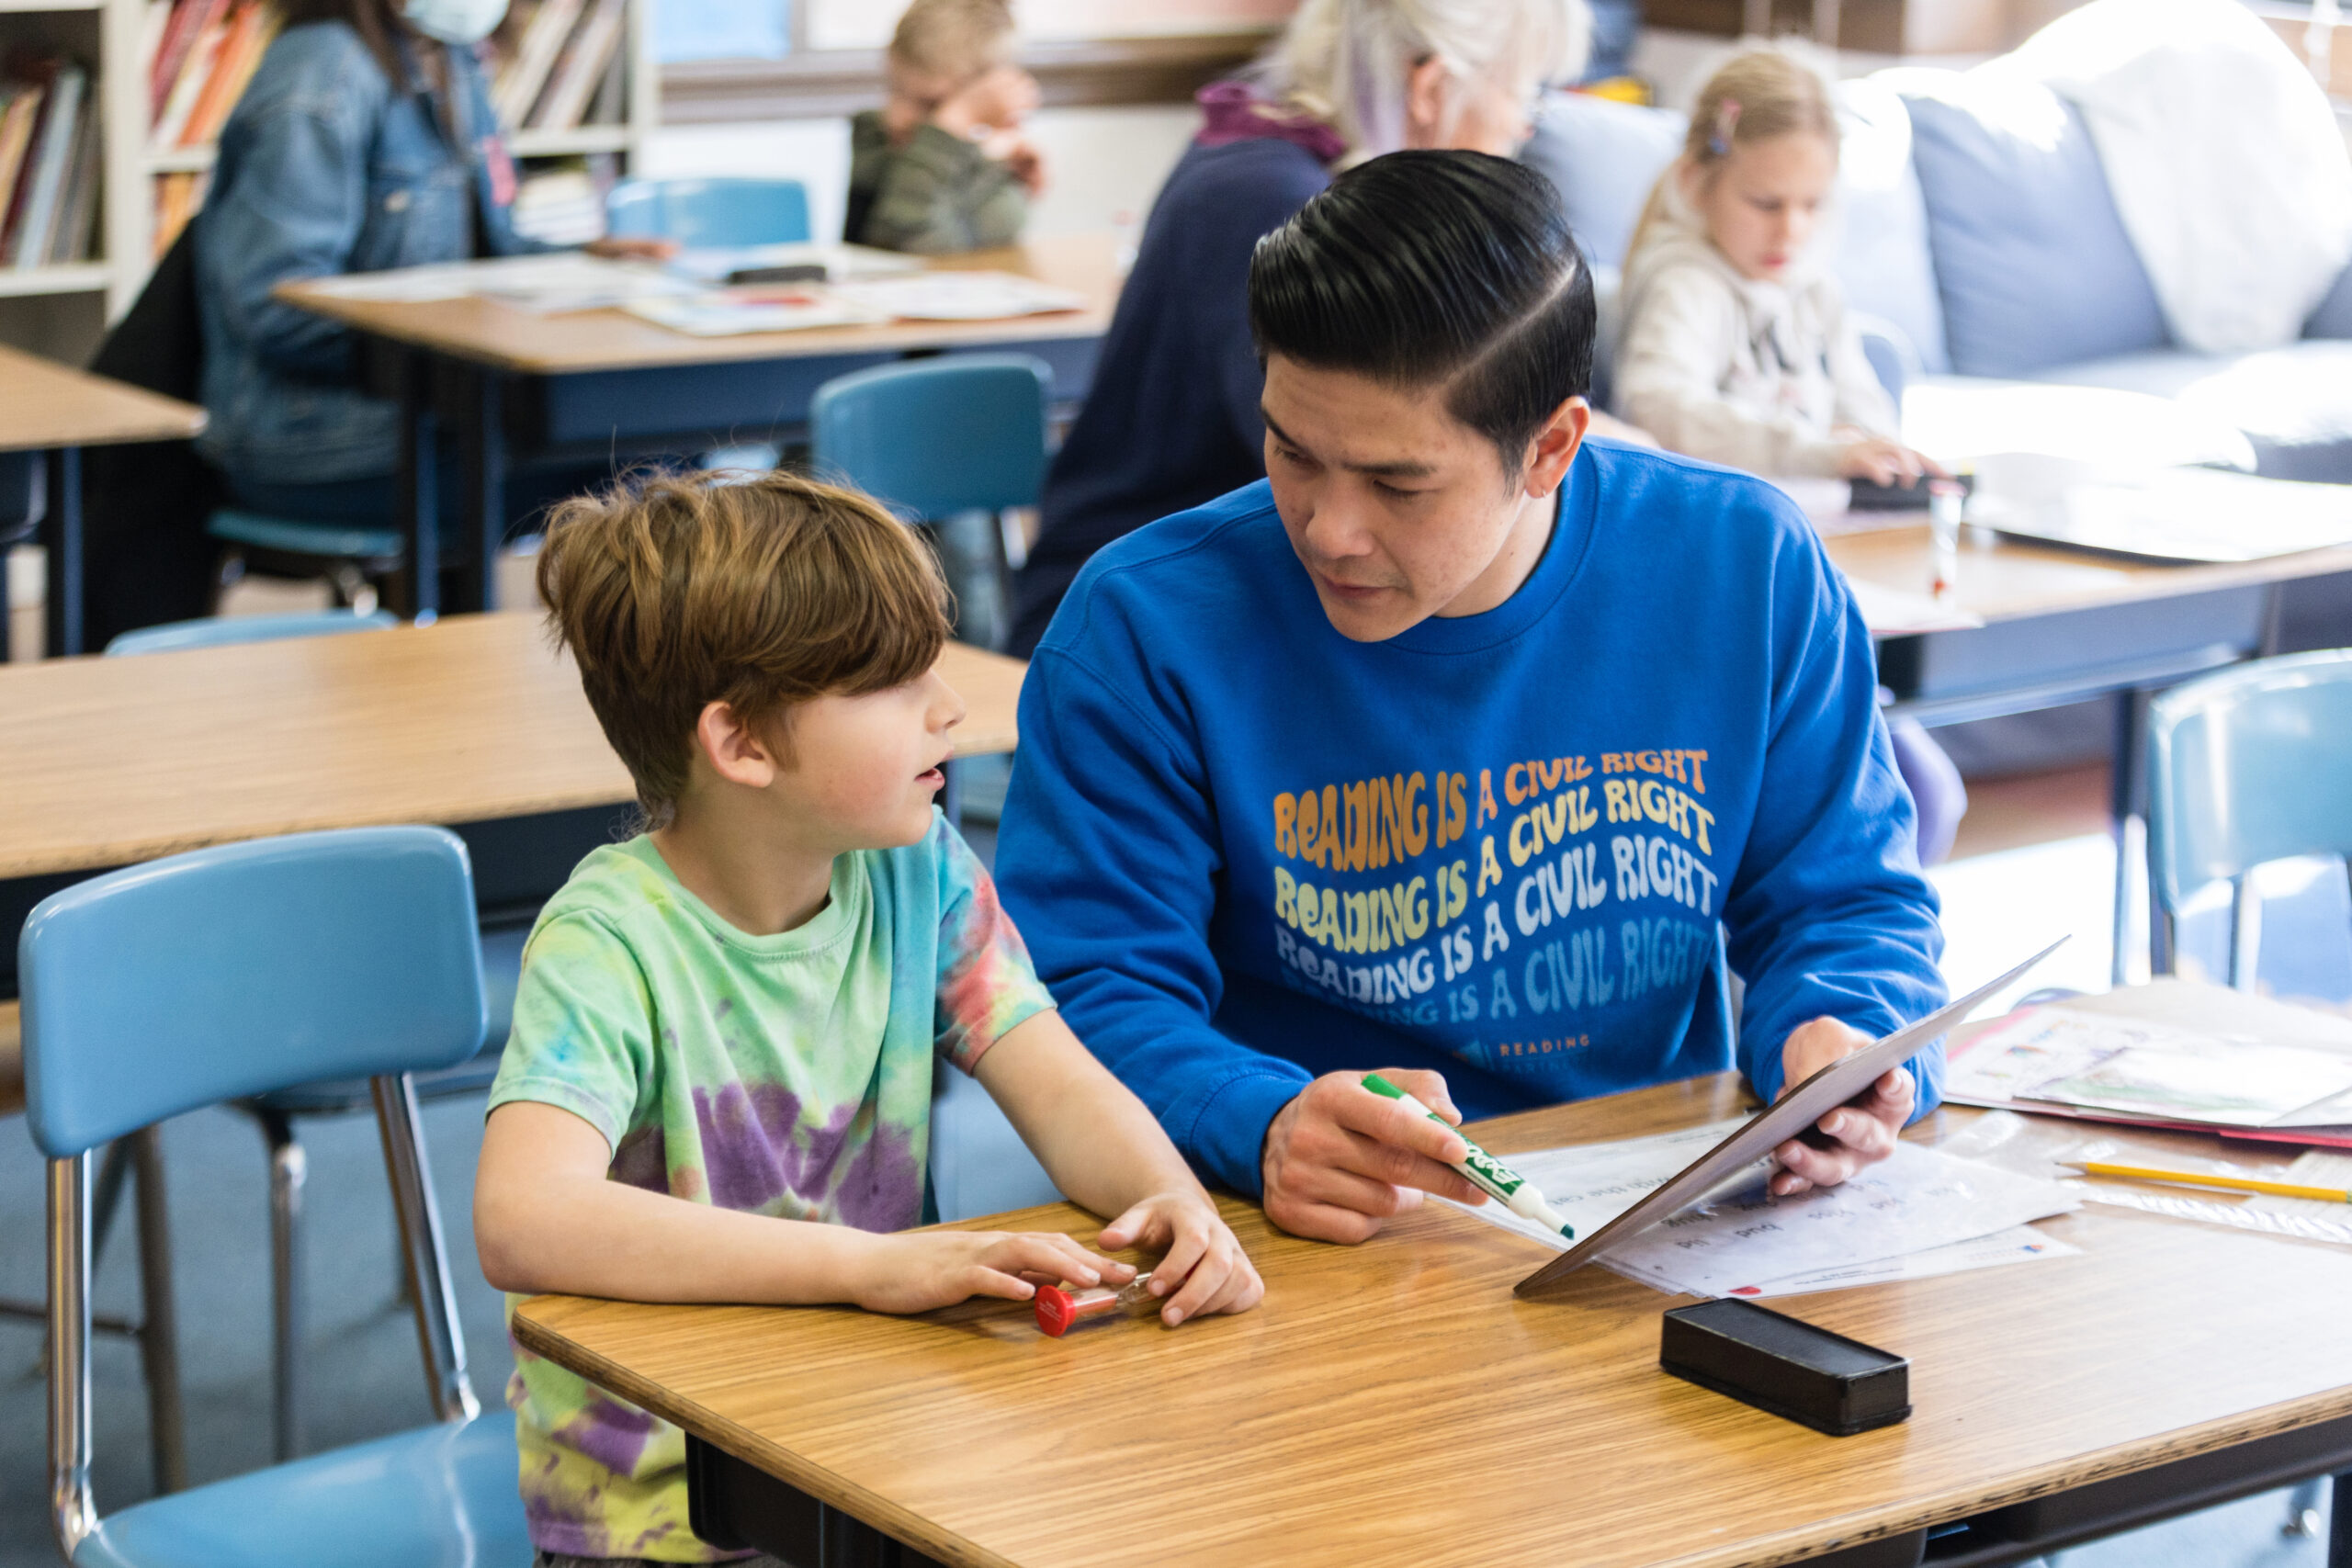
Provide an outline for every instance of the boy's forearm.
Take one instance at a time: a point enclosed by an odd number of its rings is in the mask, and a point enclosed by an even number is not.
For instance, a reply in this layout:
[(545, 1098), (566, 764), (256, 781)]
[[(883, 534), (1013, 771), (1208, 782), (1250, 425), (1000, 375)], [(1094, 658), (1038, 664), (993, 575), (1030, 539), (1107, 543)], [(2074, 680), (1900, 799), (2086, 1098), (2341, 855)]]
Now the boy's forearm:
[(649, 1302), (839, 1303), (858, 1301), (874, 1238), (850, 1227), (778, 1219), (712, 1207), (605, 1180), (554, 1179), (507, 1200), (485, 1203), (479, 1224), (484, 1269), (495, 1287), (525, 1293), (558, 1292)]
[(982, 1078), (1062, 1193), (1093, 1213), (1111, 1218), (1146, 1197), (1168, 1191), (1200, 1190), (1199, 1181), (1149, 1110), (1080, 1043), (1055, 1012), (1039, 1013), (1006, 1034), (982, 1059)]

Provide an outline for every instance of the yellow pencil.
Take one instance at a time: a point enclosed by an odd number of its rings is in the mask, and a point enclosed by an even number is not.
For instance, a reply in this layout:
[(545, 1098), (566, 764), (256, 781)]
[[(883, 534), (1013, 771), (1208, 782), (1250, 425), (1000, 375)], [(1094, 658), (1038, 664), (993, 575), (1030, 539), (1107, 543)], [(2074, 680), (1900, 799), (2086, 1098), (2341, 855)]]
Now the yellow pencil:
[(2120, 1179), (2181, 1184), (2224, 1190), (2300, 1199), (2352, 1203), (2352, 1191), (2340, 1189), (2086, 1160), (2079, 1164), (2086, 1175)]

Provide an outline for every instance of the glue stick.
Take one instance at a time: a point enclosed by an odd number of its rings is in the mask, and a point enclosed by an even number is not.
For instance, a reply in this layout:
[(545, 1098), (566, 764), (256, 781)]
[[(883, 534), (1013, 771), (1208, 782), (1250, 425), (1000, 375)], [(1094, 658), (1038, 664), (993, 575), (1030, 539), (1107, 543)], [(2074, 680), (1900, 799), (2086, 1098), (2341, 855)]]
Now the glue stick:
[(1421, 1102), (1376, 1073), (1364, 1076), (1362, 1085), (1373, 1092), (1398, 1101), (1462, 1136), (1466, 1154), (1454, 1166), (1476, 1186), (1514, 1213), (1573, 1241), (1576, 1232), (1527, 1180), (1468, 1138)]
[(1033, 1297), (1035, 1318), (1040, 1330), (1057, 1338), (1080, 1323), (1112, 1316), (1139, 1316), (1157, 1310), (1164, 1303), (1146, 1289), (1152, 1276), (1145, 1272), (1120, 1288), (1070, 1289), (1059, 1286), (1041, 1286)]

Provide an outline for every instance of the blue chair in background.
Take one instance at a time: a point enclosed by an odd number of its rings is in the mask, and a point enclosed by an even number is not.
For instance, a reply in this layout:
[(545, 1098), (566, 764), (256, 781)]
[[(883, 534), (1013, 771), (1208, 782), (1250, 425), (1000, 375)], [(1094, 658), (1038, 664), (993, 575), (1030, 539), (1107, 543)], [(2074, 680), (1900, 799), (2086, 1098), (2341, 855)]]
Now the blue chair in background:
[(2257, 660), (2185, 684), (2151, 702), (2149, 728), (2149, 850), (2157, 917), (2165, 926), (2164, 952), (2172, 953), (2172, 931), (2190, 897), (2213, 883), (2227, 881), (2233, 889), (2228, 977), (2233, 987), (2253, 990), (2258, 956), (2262, 902), (2249, 877), (2257, 867), (2285, 859), (2352, 856), (2352, 649)]
[(208, 617), (146, 627), (120, 634), (108, 642), (104, 651), (107, 656), (141, 655), (342, 634), (392, 627), (401, 623), (389, 612), (339, 609), (252, 616)]
[[(35, 908), (19, 939), (28, 1117), (35, 1143), (49, 1159), (51, 1492), (54, 1533), (75, 1568), (236, 1568), (279, 1562), (368, 1568), (435, 1562), (519, 1567), (531, 1562), (510, 1418), (481, 1416), (471, 1388), (411, 1074), (454, 1066), (478, 1051), (486, 1022), (470, 869), (462, 841), (436, 828), (390, 828), (300, 835), (207, 849), (101, 876), (55, 894)], [(438, 1425), (141, 1503), (101, 1520), (90, 1485), (90, 1150), (205, 1104), (258, 1097), (294, 1084), (352, 1077), (370, 1079), (412, 1284), (427, 1319), (428, 1384)]]
[[(987, 647), (1001, 640), (1012, 575), (1025, 558), (1025, 541), (1011, 512), (1037, 505), (1045, 476), (1052, 369), (1040, 359), (1022, 355), (956, 355), (903, 362), (844, 375), (822, 385), (810, 402), (811, 461), (819, 475), (862, 489), (910, 519), (934, 526), (959, 604), (958, 636)], [(993, 527), (974, 528), (984, 514), (993, 514)]]
[(324, 579), (340, 603), (366, 615), (376, 608), (379, 584), (401, 569), (405, 556), (404, 538), (397, 527), (371, 528), (285, 517), (226, 506), (210, 513), (205, 530), (230, 552), (220, 576), (224, 587), (237, 580), (248, 565), (277, 576)]
[(670, 239), (691, 250), (808, 242), (812, 235), (806, 186), (795, 180), (753, 178), (628, 179), (616, 186), (605, 199), (607, 231), (614, 237)]
[[(370, 1086), (354, 1078), (288, 1086), (236, 1101), (262, 1128), (270, 1161), (274, 1325), (274, 1456), (282, 1463), (302, 1451), (302, 1348), (306, 1323), (300, 1262), (300, 1222), (307, 1164), (293, 1125), (297, 1117), (352, 1113), (370, 1104)], [(107, 656), (141, 655), (374, 630), (401, 624), (389, 613), (333, 610), (247, 617), (212, 617), (144, 628), (116, 637), (105, 650)], [(481, 933), (480, 945), (489, 1008), (489, 1029), (465, 1061), (415, 1075), (415, 1093), (425, 1101), (481, 1092), (493, 1080), (509, 1028), (527, 925), (515, 925)], [(100, 1167), (93, 1203), (93, 1256), (101, 1255), (119, 1207), (123, 1182), (137, 1159), (142, 1211), (142, 1273), (164, 1260), (149, 1258), (148, 1230), (165, 1222), (147, 1219), (151, 1184), (160, 1184), (160, 1152), (128, 1140), (110, 1146)], [(151, 1196), (160, 1216), (161, 1191)]]

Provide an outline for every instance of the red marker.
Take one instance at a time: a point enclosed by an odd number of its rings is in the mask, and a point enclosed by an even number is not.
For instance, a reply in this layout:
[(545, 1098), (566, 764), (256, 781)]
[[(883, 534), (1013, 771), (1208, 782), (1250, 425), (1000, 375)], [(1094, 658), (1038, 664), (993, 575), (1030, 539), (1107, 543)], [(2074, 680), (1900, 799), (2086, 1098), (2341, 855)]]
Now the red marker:
[(1040, 1330), (1050, 1337), (1060, 1337), (1076, 1325), (1105, 1316), (1140, 1315), (1163, 1304), (1146, 1289), (1152, 1276), (1141, 1273), (1125, 1286), (1116, 1290), (1101, 1287), (1073, 1291), (1057, 1286), (1039, 1287), (1034, 1298), (1035, 1315)]

